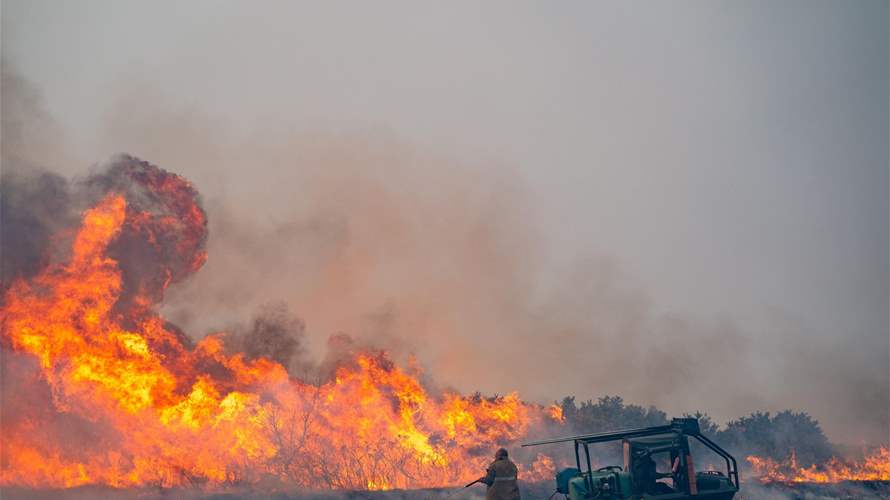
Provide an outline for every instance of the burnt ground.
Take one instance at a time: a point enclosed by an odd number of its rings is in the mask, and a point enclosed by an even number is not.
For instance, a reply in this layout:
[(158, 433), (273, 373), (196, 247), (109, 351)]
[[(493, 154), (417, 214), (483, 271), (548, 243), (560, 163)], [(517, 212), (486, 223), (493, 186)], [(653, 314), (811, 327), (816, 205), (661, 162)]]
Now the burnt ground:
[[(234, 488), (230, 491), (219, 493), (209, 493), (200, 490), (183, 488), (167, 489), (148, 488), (124, 490), (104, 487), (90, 486), (67, 489), (48, 489), (6, 488), (0, 489), (0, 500), (122, 500), (130, 498), (168, 500), (335, 500), (484, 500), (484, 487), (477, 485), (470, 488), (407, 490), (396, 490), (381, 492), (355, 491), (292, 491), (276, 493), (261, 492), (254, 490)], [(743, 483), (741, 492), (736, 498), (740, 500), (859, 500), (890, 499), (890, 482), (871, 481), (828, 484), (802, 483), (773, 483), (767, 484)], [(536, 484), (522, 484), (522, 498), (526, 500), (546, 500), (555, 489), (551, 482)], [(553, 498), (563, 498), (559, 495)]]

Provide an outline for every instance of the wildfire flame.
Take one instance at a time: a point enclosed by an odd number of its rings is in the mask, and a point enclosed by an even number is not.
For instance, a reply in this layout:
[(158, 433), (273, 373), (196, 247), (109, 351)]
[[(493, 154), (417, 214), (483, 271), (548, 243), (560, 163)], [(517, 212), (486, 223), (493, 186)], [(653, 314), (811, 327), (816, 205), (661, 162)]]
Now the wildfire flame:
[(843, 481), (890, 481), (890, 449), (883, 447), (865, 455), (861, 461), (847, 461), (834, 457), (823, 464), (802, 467), (798, 465), (796, 455), (793, 451), (785, 462), (777, 462), (771, 459), (752, 456), (746, 458), (751, 465), (757, 478), (763, 482), (792, 482), (835, 483)]
[[(154, 310), (167, 287), (199, 269), (205, 261), (206, 219), (196, 191), (185, 179), (133, 158), (126, 158), (91, 186), (102, 192), (92, 207), (83, 212), (79, 228), (52, 241), (68, 241), (66, 257), (45, 267), (38, 275), (11, 283), (0, 303), (4, 418), (0, 425), (0, 486), (65, 487), (98, 484), (116, 487), (149, 486), (204, 486), (268, 483), (309, 488), (381, 489), (433, 487), (466, 483), (480, 476), (496, 447), (514, 445), (539, 425), (566, 423), (561, 407), (525, 404), (515, 392), (501, 397), (464, 396), (453, 392), (430, 394), (421, 383), (419, 369), (398, 367), (384, 352), (360, 351), (338, 366), (330, 380), (319, 384), (293, 378), (278, 362), (227, 351), (224, 334), (209, 335), (195, 345)], [(762, 481), (831, 482), (846, 480), (890, 480), (890, 450), (883, 447), (855, 463), (834, 458), (822, 466), (799, 467), (793, 452), (785, 464), (753, 456), (747, 458)], [(521, 478), (530, 481), (552, 480), (555, 465), (548, 455), (519, 464)]]
[[(11, 284), (2, 302), (2, 341), (16, 361), (22, 394), (46, 394), (46, 401), (24, 399), (2, 423), (0, 484), (56, 487), (101, 484), (115, 487), (246, 484), (272, 479), (299, 487), (368, 489), (413, 488), (456, 484), (478, 478), (496, 447), (515, 443), (539, 422), (562, 419), (561, 412), (522, 402), (515, 393), (500, 397), (466, 397), (455, 393), (429, 394), (419, 381), (419, 372), (398, 367), (382, 352), (362, 352), (340, 366), (330, 381), (314, 385), (291, 377), (282, 366), (268, 359), (226, 354), (224, 335), (207, 336), (192, 348), (180, 333), (153, 310), (167, 286), (199, 268), (205, 260), (206, 218), (193, 187), (182, 178), (142, 162), (124, 168), (124, 176), (137, 190), (108, 182), (107, 193), (83, 215), (66, 260), (48, 266), (38, 276)], [(135, 240), (158, 260), (152, 276), (127, 275), (122, 259)], [(554, 466), (543, 455), (521, 470), (525, 479), (549, 477)]]

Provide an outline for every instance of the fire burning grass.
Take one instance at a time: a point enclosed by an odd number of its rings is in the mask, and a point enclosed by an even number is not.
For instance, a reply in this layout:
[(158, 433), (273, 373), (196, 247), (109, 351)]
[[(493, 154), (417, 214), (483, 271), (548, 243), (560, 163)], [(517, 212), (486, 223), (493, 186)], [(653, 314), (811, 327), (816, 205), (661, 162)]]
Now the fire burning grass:
[[(102, 194), (82, 215), (79, 227), (52, 240), (67, 251), (35, 276), (12, 283), (2, 300), (3, 375), (9, 380), (0, 446), (0, 483), (7, 494), (61, 488), (92, 493), (130, 487), (131, 491), (261, 489), (265, 491), (418, 489), (460, 485), (477, 478), (490, 460), (491, 451), (501, 446), (513, 447), (536, 430), (566, 423), (561, 408), (524, 403), (515, 392), (501, 397), (466, 396), (452, 392), (431, 393), (423, 386), (419, 368), (397, 366), (383, 351), (358, 351), (340, 362), (330, 378), (316, 384), (297, 379), (276, 361), (231, 351), (225, 334), (210, 335), (194, 345), (155, 311), (167, 288), (198, 270), (205, 263), (206, 219), (196, 191), (185, 179), (133, 158), (124, 157), (93, 182)], [(856, 464), (834, 460), (820, 467), (799, 468), (793, 455), (787, 465), (749, 457), (756, 473), (769, 482), (834, 482), (848, 480), (890, 480), (890, 451), (883, 448)], [(540, 455), (518, 463), (524, 483), (551, 483), (555, 467), (551, 457)]]
[(890, 449), (882, 447), (866, 455), (861, 461), (847, 461), (834, 457), (824, 464), (812, 465), (808, 467), (802, 467), (798, 465), (796, 455), (793, 450), (787, 461), (779, 463), (773, 460), (752, 456), (747, 457), (747, 461), (751, 464), (754, 474), (763, 482), (804, 483), (836, 483), (844, 481), (890, 481)]
[(863, 456), (862, 460), (854, 461), (833, 457), (825, 463), (803, 467), (798, 464), (796, 455), (793, 450), (786, 461), (779, 462), (766, 458), (751, 456), (746, 457), (747, 462), (751, 465), (756, 484), (749, 483), (746, 488), (742, 487), (741, 500), (765, 498), (788, 499), (800, 499), (817, 498), (855, 500), (886, 498), (890, 497), (890, 450), (881, 447)]
[[(274, 481), (301, 488), (383, 489), (416, 488), (457, 484), (477, 478), (486, 465), (492, 448), (517, 442), (534, 426), (559, 417), (554, 410), (522, 402), (516, 394), (492, 398), (466, 397), (453, 393), (430, 395), (419, 382), (419, 371), (397, 367), (381, 352), (359, 352), (337, 369), (331, 381), (316, 385), (292, 378), (281, 365), (267, 359), (226, 353), (224, 335), (208, 336), (192, 348), (153, 310), (168, 285), (197, 270), (205, 260), (206, 218), (194, 189), (183, 178), (127, 157), (107, 184), (113, 187), (83, 216), (66, 261), (50, 265), (32, 280), (14, 282), (4, 298), (2, 340), (17, 353), (27, 353), (40, 376), (28, 378), (22, 390), (48, 393), (52, 408), (26, 405), (3, 422), (1, 483), (5, 485), (70, 488), (85, 485), (120, 487), (222, 486)], [(157, 263), (155, 276), (124, 277), (115, 250), (141, 244)], [(521, 470), (525, 478), (544, 477), (553, 471), (544, 456)], [(70, 439), (78, 427), (89, 433), (91, 439)], [(16, 366), (29, 368), (29, 360), (18, 360)]]

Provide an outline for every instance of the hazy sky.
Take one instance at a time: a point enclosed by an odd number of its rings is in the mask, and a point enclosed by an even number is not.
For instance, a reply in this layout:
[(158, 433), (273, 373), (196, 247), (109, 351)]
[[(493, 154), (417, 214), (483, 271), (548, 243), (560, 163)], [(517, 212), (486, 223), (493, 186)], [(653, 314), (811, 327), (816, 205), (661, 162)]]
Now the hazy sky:
[[(290, 134), (303, 138), (292, 143), (318, 145), (311, 137), (378, 137), (461, 164), (460, 177), (503, 184), (528, 208), (535, 250), (535, 288), (549, 289), (587, 259), (605, 260), (651, 317), (729, 328), (748, 346), (732, 377), (753, 379), (739, 407), (715, 407), (702, 395), (698, 407), (724, 419), (745, 411), (791, 407), (810, 410), (836, 440), (849, 440), (841, 426), (857, 426), (853, 439), (888, 439), (890, 375), (888, 129), (888, 6), (886, 2), (488, 2), (157, 2), (2, 1), (2, 55), (5, 67), (33, 85), (49, 118), (34, 134), (52, 134), (54, 147), (32, 151), (34, 159), (55, 170), (77, 173), (117, 152), (127, 151), (193, 178), (214, 216), (214, 201), (263, 225), (296, 202), (275, 186), (285, 170), (301, 166), (280, 161)], [(537, 399), (575, 393), (582, 399), (625, 388), (579, 377), (595, 359), (598, 342), (622, 343), (620, 338), (589, 337), (590, 358), (574, 358), (543, 387), (512, 373), (477, 386), (488, 391), (517, 390)], [(463, 390), (473, 390), (472, 382), (430, 358), (432, 370)], [(649, 393), (623, 394), (634, 402), (670, 407), (674, 397), (653, 401)], [(391, 185), (414, 189), (424, 176), (409, 182), (393, 176)], [(467, 364), (482, 367), (493, 354), (482, 352)], [(209, 163), (196, 168), (180, 166), (203, 155)], [(449, 175), (434, 167), (429, 182), (441, 182)], [(497, 341), (510, 341), (509, 332), (498, 332)], [(819, 366), (791, 372), (808, 361)], [(632, 351), (622, 363), (634, 364)]]

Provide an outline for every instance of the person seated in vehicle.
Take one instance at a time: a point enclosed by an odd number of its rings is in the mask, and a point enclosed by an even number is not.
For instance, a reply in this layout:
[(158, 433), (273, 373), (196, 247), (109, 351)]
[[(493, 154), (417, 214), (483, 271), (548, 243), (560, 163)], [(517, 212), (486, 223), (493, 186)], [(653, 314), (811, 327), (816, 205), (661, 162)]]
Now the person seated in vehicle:
[(652, 494), (655, 488), (655, 484), (657, 480), (657, 475), (656, 464), (649, 453), (642, 453), (634, 463), (633, 476), (637, 492)]
[(656, 463), (648, 452), (644, 452), (638, 459), (635, 464), (634, 473), (634, 479), (638, 492), (653, 495), (659, 495), (673, 493), (674, 489), (664, 483), (658, 482), (658, 478), (673, 477), (673, 473), (658, 473)]

